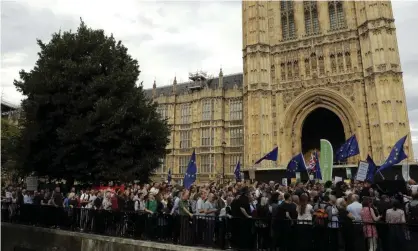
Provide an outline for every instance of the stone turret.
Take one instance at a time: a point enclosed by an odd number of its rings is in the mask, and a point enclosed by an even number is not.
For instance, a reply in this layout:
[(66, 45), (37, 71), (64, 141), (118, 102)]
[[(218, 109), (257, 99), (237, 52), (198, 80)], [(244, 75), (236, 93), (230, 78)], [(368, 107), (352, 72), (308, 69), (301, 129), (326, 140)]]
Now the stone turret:
[(176, 75), (173, 82), (173, 94), (177, 93), (176, 92), (176, 88), (177, 84)]
[(156, 80), (154, 80), (152, 94), (154, 99), (155, 98), (156, 98), (157, 93), (156, 90)]
[(220, 68), (219, 77), (218, 89), (219, 88), (223, 88), (223, 73), (222, 68)]

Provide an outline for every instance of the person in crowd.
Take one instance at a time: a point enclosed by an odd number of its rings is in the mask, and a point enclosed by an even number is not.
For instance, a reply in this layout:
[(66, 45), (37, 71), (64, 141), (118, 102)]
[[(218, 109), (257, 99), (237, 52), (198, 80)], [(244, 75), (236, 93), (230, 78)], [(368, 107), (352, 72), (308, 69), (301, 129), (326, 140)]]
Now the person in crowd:
[[(51, 193), (47, 187), (28, 193), (24, 187), (4, 186), (2, 193), (2, 219), (11, 220), (8, 208), (14, 208), (14, 218), (21, 222), (36, 223), (38, 218), (49, 217), (43, 222), (45, 226), (69, 227), (73, 230), (83, 230), (96, 233), (123, 236), (132, 234), (139, 238), (146, 236), (154, 240), (171, 239), (175, 243), (230, 247), (238, 249), (267, 249), (278, 246), (282, 250), (335, 250), (339, 245), (346, 250), (362, 250), (363, 235), (367, 240), (368, 249), (382, 251), (406, 248), (414, 238), (414, 229), (411, 223), (418, 219), (418, 196), (413, 193), (397, 195), (378, 193), (367, 183), (357, 181), (350, 184), (328, 182), (324, 185), (313, 182), (281, 185), (273, 181), (268, 183), (256, 182), (252, 184), (245, 181), (220, 184), (215, 183), (195, 184), (188, 191), (181, 186), (164, 183), (144, 184), (117, 184), (106, 187), (83, 186), (82, 191), (76, 186), (67, 193), (62, 193), (58, 187)], [(406, 205), (392, 203), (391, 200), (408, 198)], [(27, 217), (26, 209), (33, 210), (34, 217)], [(338, 244), (338, 233), (344, 243)], [(304, 241), (298, 241), (301, 235)], [(404, 224), (409, 224), (407, 229)], [(90, 212), (85, 214), (79, 212)]]
[(361, 221), (361, 212), (363, 207), (361, 203), (359, 203), (359, 196), (356, 194), (352, 194), (354, 195), (350, 196), (351, 200), (351, 202), (346, 208), (348, 212), (349, 213), (353, 216), (355, 221)]
[(393, 200), (392, 204), (392, 208), (388, 209), (386, 213), (386, 223), (391, 224), (389, 228), (389, 233), (388, 237), (390, 238), (390, 244), (391, 250), (405, 250), (405, 243), (407, 239), (407, 232), (404, 225), (406, 222), (405, 212), (401, 209), (402, 207), (401, 203), (397, 200)]
[(368, 244), (368, 250), (371, 251), (376, 251), (378, 243), (377, 242), (378, 234), (375, 223), (376, 222), (380, 220), (380, 216), (377, 216), (372, 208), (372, 202), (370, 197), (365, 197), (362, 204), (363, 206), (361, 213), (361, 217), (364, 224), (363, 225), (363, 229), (364, 235), (367, 240)]

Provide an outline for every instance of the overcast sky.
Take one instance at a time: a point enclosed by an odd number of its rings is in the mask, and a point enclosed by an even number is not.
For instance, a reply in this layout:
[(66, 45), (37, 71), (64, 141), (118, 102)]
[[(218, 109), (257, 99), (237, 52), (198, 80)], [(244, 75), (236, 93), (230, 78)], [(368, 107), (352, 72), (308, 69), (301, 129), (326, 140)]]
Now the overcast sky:
[[(186, 80), (190, 71), (203, 70), (212, 75), (217, 75), (222, 65), (224, 74), (242, 72), (241, 9), (240, 1), (221, 2), (209, 1), (156, 1), (122, 0), (1, 0), (1, 85), (3, 98), (17, 104), (22, 97), (13, 86), (13, 79), (17, 78), (19, 69), (29, 70), (33, 68), (39, 49), (36, 44), (36, 38), (46, 41), (50, 39), (51, 34), (59, 30), (75, 30), (79, 24), (81, 17), (89, 27), (104, 29), (108, 34), (113, 33), (116, 39), (122, 40), (132, 56), (138, 59), (141, 71), (140, 79), (148, 89), (156, 78), (157, 85), (171, 84), (175, 75), (179, 81)], [(393, 1), (394, 14), (396, 20), (398, 41), (401, 57), (412, 135), (416, 158), (418, 158), (418, 54), (417, 46), (418, 42), (418, 1)]]

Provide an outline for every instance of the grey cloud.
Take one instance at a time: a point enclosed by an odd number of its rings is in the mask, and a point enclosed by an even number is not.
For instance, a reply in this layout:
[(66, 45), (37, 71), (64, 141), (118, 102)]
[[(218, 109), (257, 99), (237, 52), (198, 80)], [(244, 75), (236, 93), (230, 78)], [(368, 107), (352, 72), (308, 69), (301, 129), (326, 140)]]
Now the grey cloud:
[(176, 27), (170, 27), (166, 29), (167, 32), (175, 34), (178, 33), (180, 33), (180, 30)]
[(155, 25), (153, 19), (149, 18), (146, 17), (142, 15), (138, 15), (137, 17), (137, 21), (142, 25), (149, 27), (155, 27)]
[(186, 68), (196, 66), (200, 66), (201, 61), (210, 56), (210, 51), (203, 49), (199, 48), (193, 44), (165, 44), (159, 46), (155, 48), (158, 53), (168, 65), (175, 67), (182, 67)]
[[(407, 105), (409, 112), (416, 111), (418, 111), (418, 95), (408, 95), (407, 98)], [(418, 117), (418, 114), (417, 115)]]
[(32, 9), (26, 4), (10, 1), (6, 2), (2, 1), (1, 20), (2, 18), (1, 27), (1, 33), (2, 41), (1, 45), (2, 53), (7, 53), (20, 52), (28, 47), (36, 47), (36, 40), (37, 38), (42, 40), (49, 39), (52, 33), (61, 29), (66, 30), (77, 27), (79, 21), (65, 16), (56, 16), (52, 11), (45, 9), (40, 10)]
[[(140, 34), (139, 32), (139, 34), (132, 36), (125, 36), (121, 38), (122, 42), (128, 47), (128, 50), (131, 46), (134, 47), (139, 45), (142, 43), (153, 40), (153, 36), (150, 34), (146, 33)], [(118, 39), (120, 38), (115, 38)], [(129, 44), (131, 45), (128, 45)]]

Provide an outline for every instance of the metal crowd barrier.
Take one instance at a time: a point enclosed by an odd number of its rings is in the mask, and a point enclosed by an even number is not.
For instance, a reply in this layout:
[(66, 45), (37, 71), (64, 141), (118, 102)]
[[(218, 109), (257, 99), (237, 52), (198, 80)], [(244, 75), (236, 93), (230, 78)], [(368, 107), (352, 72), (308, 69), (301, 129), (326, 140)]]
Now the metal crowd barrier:
[[(90, 233), (127, 238), (193, 246), (198, 246), (219, 249), (252, 250), (287, 250), (291, 251), (314, 250), (322, 250), (337, 251), (348, 250), (365, 251), (369, 250), (380, 251), (391, 251), (395, 250), (410, 251), (416, 251), (418, 246), (418, 226), (407, 224), (398, 224), (349, 222), (327, 222), (322, 225), (317, 225), (310, 221), (298, 221), (269, 219), (216, 217), (199, 215), (194, 217), (165, 214), (148, 214), (144, 213), (100, 210), (77, 208), (66, 208), (50, 206), (21, 205), (15, 206), (2, 203), (2, 221), (33, 226), (51, 228), (58, 228), (64, 230)], [(364, 232), (376, 233), (378, 238), (366, 238)]]

